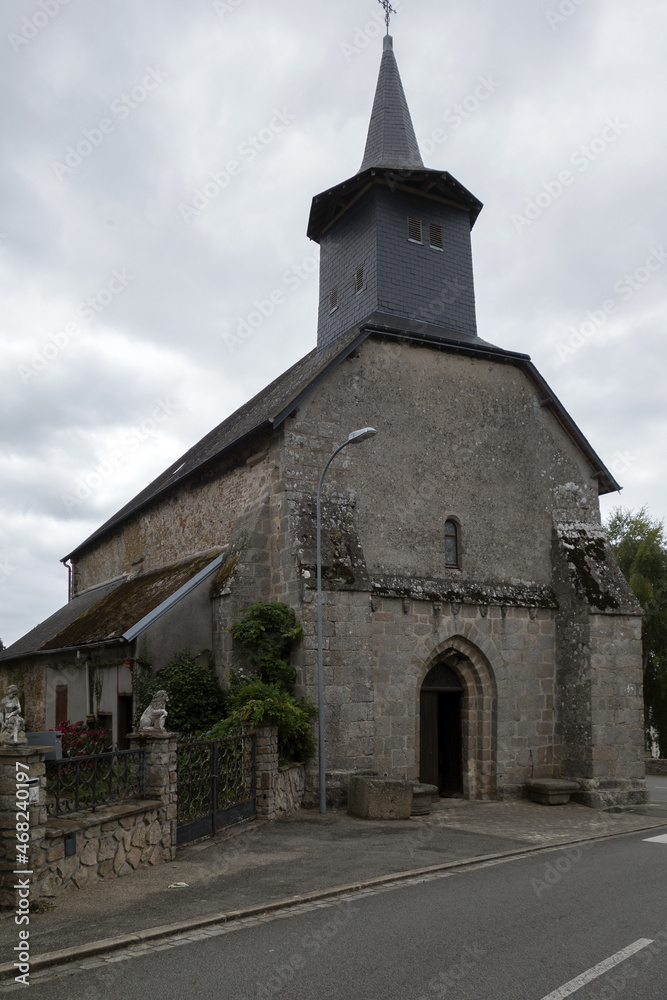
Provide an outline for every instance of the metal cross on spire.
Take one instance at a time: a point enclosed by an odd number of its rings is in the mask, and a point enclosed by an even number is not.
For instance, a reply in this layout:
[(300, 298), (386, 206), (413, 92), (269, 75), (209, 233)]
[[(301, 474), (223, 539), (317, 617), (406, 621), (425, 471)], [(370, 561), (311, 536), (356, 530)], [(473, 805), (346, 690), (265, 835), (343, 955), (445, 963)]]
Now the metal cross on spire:
[(390, 19), (391, 15), (397, 13), (396, 9), (391, 6), (390, 0), (377, 0), (385, 10), (385, 18), (387, 30), (387, 34), (389, 34)]

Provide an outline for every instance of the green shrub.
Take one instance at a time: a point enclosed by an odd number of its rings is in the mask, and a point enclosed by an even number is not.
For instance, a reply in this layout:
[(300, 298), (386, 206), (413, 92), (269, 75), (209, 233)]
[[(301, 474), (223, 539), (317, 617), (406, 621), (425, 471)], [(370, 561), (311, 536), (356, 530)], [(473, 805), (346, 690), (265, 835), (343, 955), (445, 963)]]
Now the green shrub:
[(280, 602), (259, 602), (246, 609), (244, 617), (228, 629), (244, 651), (243, 662), (232, 669), (227, 697), (229, 715), (214, 727), (210, 736), (222, 736), (238, 731), (241, 721), (253, 726), (274, 725), (278, 726), (278, 750), (281, 761), (305, 763), (313, 757), (316, 751), (316, 742), (310, 722), (317, 716), (317, 708), (305, 699), (296, 698), (293, 693), (296, 672), (289, 662), (291, 649), (294, 643), (302, 638), (303, 630), (292, 609)]
[(303, 637), (303, 630), (292, 609), (280, 602), (258, 602), (249, 607), (240, 621), (229, 628), (230, 633), (246, 652), (246, 659), (244, 665), (248, 671), (257, 671), (266, 683), (279, 685), (283, 690), (291, 691), (296, 677), (296, 671), (290, 664), (290, 652), (294, 643)]
[[(141, 715), (157, 691), (166, 690), (168, 697), (166, 729), (184, 734), (207, 730), (225, 713), (226, 699), (215, 672), (184, 649), (176, 653), (164, 669), (148, 677), (144, 673), (140, 681), (141, 701), (137, 706), (137, 715)], [(135, 705), (139, 697), (135, 687)]]
[(249, 679), (236, 673), (228, 693), (228, 707), (231, 711), (228, 717), (217, 724), (210, 732), (212, 739), (238, 732), (241, 721), (253, 726), (274, 725), (278, 726), (278, 753), (281, 761), (305, 763), (313, 757), (316, 751), (316, 741), (309, 721), (317, 715), (317, 709), (304, 699), (298, 699), (275, 684), (268, 684), (257, 677)]

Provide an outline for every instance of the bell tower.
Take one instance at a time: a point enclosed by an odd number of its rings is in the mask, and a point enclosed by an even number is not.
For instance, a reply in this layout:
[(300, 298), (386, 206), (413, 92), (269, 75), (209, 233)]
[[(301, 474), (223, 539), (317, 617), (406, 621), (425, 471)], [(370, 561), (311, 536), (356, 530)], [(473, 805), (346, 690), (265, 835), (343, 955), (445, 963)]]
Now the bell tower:
[(393, 49), (393, 38), (387, 33), (362, 164), (355, 176), (313, 198), (307, 235), (321, 246), (318, 348), (326, 347), (356, 327), (368, 326), (457, 342), (478, 342), (476, 324), (470, 231), (483, 205), (448, 173), (424, 167)]

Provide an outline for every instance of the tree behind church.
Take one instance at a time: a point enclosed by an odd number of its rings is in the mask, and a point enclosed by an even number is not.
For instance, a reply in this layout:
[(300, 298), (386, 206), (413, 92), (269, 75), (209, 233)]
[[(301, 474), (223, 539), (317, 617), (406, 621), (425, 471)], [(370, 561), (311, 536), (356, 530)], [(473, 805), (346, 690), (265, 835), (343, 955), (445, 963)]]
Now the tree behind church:
[(623, 573), (644, 610), (642, 625), (645, 726), (647, 748), (651, 749), (657, 743), (661, 757), (667, 756), (667, 543), (662, 522), (652, 520), (644, 507), (637, 512), (620, 508), (611, 516), (605, 527)]

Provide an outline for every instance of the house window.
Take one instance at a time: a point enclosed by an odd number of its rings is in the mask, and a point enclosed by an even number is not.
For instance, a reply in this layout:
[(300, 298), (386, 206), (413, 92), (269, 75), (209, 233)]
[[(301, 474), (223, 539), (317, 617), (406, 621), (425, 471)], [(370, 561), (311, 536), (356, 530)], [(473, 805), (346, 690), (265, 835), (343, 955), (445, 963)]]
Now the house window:
[(336, 286), (331, 289), (330, 296), (330, 312), (335, 311), (338, 307), (338, 287)]
[(414, 217), (408, 217), (408, 241), (415, 243), (422, 244), (422, 220)]
[(355, 293), (358, 293), (362, 291), (364, 286), (364, 267), (362, 266), (356, 269), (355, 276)]
[(444, 249), (443, 227), (433, 223), (429, 223), (429, 231), (430, 247), (436, 250), (443, 251)]
[(448, 519), (445, 523), (445, 566), (453, 568), (460, 568), (460, 533), (458, 524), (453, 519)]

